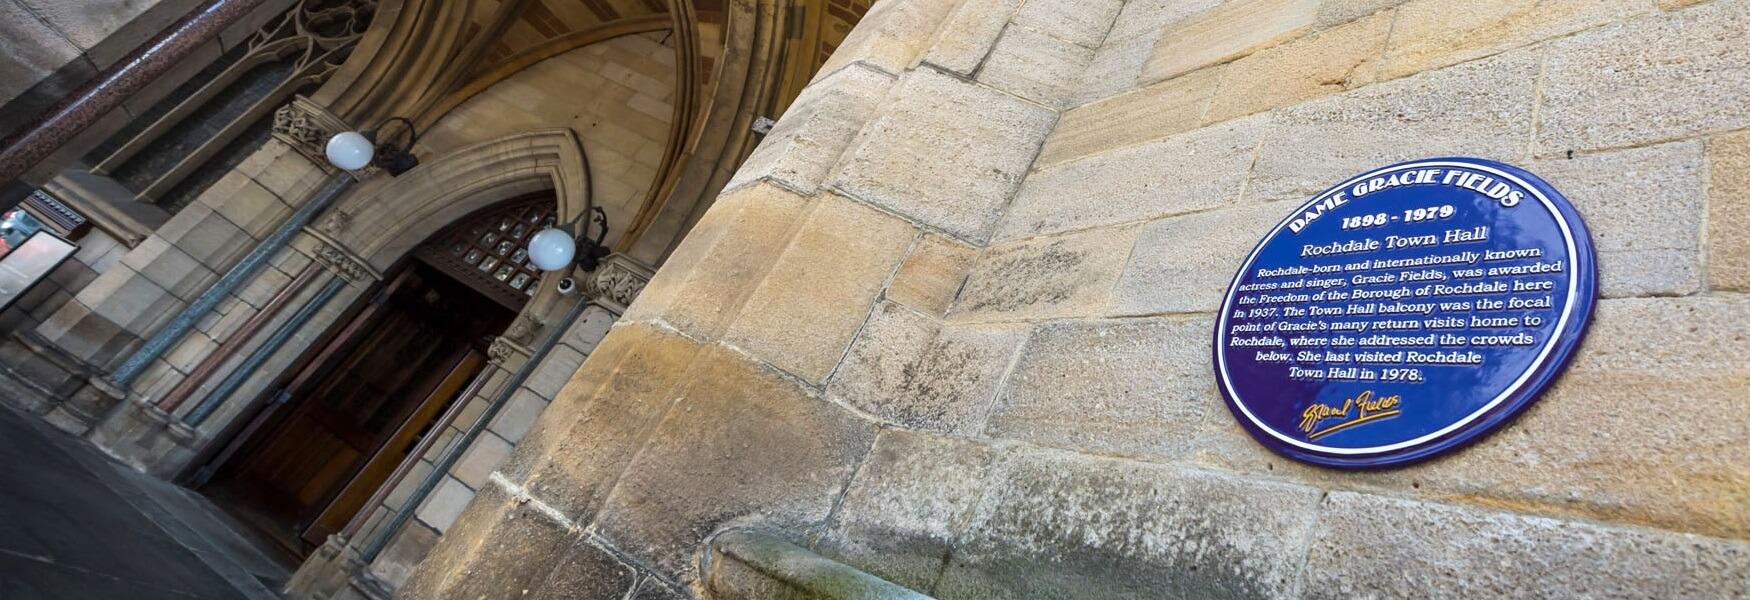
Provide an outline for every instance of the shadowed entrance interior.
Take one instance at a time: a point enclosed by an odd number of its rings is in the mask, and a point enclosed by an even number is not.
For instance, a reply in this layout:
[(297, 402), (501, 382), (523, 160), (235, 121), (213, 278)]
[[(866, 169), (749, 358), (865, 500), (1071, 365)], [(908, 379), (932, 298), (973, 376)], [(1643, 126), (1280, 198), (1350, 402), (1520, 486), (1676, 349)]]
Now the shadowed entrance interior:
[(246, 432), (202, 492), (268, 535), (286, 551), (301, 557), (344, 528), (427, 435), (443, 431), (439, 419), (487, 364), (487, 350), (493, 338), (507, 329), (539, 282), (539, 273), (526, 263), (526, 237), (552, 220), (552, 195), (512, 200), (465, 218), (421, 245), (356, 306), (328, 342), (316, 345), (284, 384), (283, 403), (271, 404), (252, 434)]

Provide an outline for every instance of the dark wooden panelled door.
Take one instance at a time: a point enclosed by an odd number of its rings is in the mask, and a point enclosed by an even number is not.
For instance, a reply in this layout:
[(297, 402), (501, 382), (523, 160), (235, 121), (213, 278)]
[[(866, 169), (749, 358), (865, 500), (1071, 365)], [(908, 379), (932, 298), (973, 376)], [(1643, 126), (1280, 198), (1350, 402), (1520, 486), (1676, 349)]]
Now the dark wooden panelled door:
[(410, 261), (286, 387), (291, 399), (265, 435), (253, 440), (212, 485), (214, 497), (222, 498), (300, 555), (342, 527), (428, 430), (432, 422), (485, 363), (484, 351), (491, 336), (504, 330), (515, 316), (509, 309), (418, 261)]

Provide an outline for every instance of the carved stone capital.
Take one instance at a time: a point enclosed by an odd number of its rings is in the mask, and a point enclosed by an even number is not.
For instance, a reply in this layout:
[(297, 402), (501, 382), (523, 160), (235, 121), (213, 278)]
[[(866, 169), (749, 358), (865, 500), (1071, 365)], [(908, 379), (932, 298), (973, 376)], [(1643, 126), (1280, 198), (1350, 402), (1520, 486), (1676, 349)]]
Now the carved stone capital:
[(614, 254), (604, 259), (599, 267), (580, 282), (584, 297), (616, 314), (622, 314), (647, 284), (653, 273), (652, 269), (622, 254)]
[(327, 243), (318, 243), (315, 248), (314, 259), (325, 267), (351, 282), (357, 282), (377, 279), (378, 275), (372, 269), (350, 253)]
[(510, 339), (506, 336), (501, 336), (493, 339), (487, 350), (488, 359), (495, 364), (504, 365), (516, 358), (529, 356), (530, 351), (522, 345)]
[(287, 144), (324, 169), (331, 172), (335, 168), (328, 161), (325, 154), (326, 141), (335, 134), (351, 129), (346, 123), (322, 107), (302, 96), (296, 96), (292, 101), (275, 112), (271, 132), (273, 137)]

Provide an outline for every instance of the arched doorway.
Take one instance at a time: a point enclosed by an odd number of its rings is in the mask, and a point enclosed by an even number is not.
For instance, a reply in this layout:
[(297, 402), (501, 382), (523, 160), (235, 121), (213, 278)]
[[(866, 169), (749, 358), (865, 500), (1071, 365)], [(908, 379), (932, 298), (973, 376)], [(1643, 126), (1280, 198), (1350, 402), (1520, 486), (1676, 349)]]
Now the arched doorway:
[(527, 262), (527, 236), (556, 220), (557, 199), (551, 190), (514, 198), (471, 213), (433, 235), (396, 261), (373, 291), (364, 295), (284, 376), (283, 395), (222, 456), (228, 457), (201, 491), (287, 549), (301, 558), (347, 524), (427, 437), (444, 430), (442, 421), (485, 367), (491, 340), (507, 329), (540, 287), (540, 272)]

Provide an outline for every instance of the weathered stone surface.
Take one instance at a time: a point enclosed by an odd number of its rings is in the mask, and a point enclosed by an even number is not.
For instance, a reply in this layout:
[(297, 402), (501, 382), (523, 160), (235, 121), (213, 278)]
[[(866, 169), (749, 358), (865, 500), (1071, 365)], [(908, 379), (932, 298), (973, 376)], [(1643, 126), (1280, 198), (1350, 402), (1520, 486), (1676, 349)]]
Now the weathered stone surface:
[(831, 178), (832, 184), (852, 197), (873, 202), (967, 240), (985, 240), (1002, 206), (1010, 199), (1055, 118), (1050, 110), (990, 88), (965, 82), (928, 68), (907, 72), (881, 117), (866, 127)]
[(998, 385), (1027, 333), (1026, 327), (1011, 325), (988, 326), (948, 324), (888, 301), (878, 305), (828, 384), (826, 392), (830, 398), (910, 429), (972, 435), (981, 430)]
[[(578, 548), (589, 548), (577, 533), (527, 505), (515, 505), (506, 509), (498, 522), (480, 539), (464, 570), (441, 595), (445, 598), (488, 598), (498, 596), (525, 597), (525, 591), (535, 592), (562, 563), (577, 569), (581, 561), (569, 560)], [(599, 574), (612, 573), (604, 568)]]
[(768, 177), (789, 188), (810, 194), (814, 192), (861, 127), (878, 111), (878, 105), (894, 81), (894, 77), (867, 66), (853, 65), (836, 72), (806, 88), (785, 113), (783, 117), (741, 166), (728, 186), (733, 188), (762, 177)]
[(731, 350), (715, 346), (701, 350), (675, 407), (631, 463), (607, 499), (594, 527), (618, 548), (685, 583), (696, 579), (695, 553), (701, 541), (712, 532), (737, 524), (758, 524), (779, 529), (796, 528), (823, 520), (873, 440), (875, 427), (838, 406), (813, 397), (795, 383)]
[(992, 247), (986, 250), (974, 267), (950, 316), (955, 319), (980, 320), (1013, 320), (1096, 314), (1105, 303), (1118, 277), (1137, 231), (1134, 226), (1093, 230), (1064, 236), (1034, 238)]
[(698, 352), (696, 344), (682, 337), (643, 326), (623, 327), (611, 336), (624, 354), (617, 362), (604, 355), (604, 365), (587, 364), (579, 374), (580, 381), (600, 381), (594, 386), (568, 386), (564, 396), (556, 400), (553, 413), (542, 421), (538, 442), (524, 444), (524, 451), (537, 450), (526, 462), (521, 453), (505, 470), (511, 473), (530, 472), (525, 488), (578, 523), (591, 521), (618, 479), (677, 400), (673, 392), (684, 380), (689, 365)]
[(1388, 79), (1446, 66), (1627, 18), (1652, 9), (1642, 0), (1563, 0), (1554, 2), (1533, 0), (1423, 0), (1406, 3), (1398, 9), (1388, 54), (1382, 69), (1382, 78)]
[(1707, 203), (1708, 208), (1706, 240), (1708, 246), (1706, 256), (1710, 286), (1715, 289), (1750, 291), (1750, 130), (1714, 138), (1707, 142), (1708, 171), (1710, 178)]
[(725, 341), (810, 382), (820, 382), (837, 362), (918, 232), (913, 226), (861, 204), (835, 196), (821, 198), (790, 244), (773, 266), (724, 336)]
[(1045, 143), (1034, 168), (1044, 168), (1081, 157), (1165, 137), (1196, 128), (1201, 121), (1214, 90), (1219, 74), (1219, 70), (1207, 70), (1160, 83), (1134, 91), (1077, 107), (1064, 113)]
[(1092, 59), (1095, 51), (1025, 27), (1012, 26), (1005, 31), (979, 72), (978, 81), (1050, 107), (1061, 108), (1066, 104), (1080, 75)]
[(830, 528), (817, 545), (818, 552), (915, 590), (932, 590), (963, 525), (977, 505), (987, 485), (990, 465), (998, 451), (978, 442), (898, 430), (883, 431), (844, 498)]
[(1536, 55), (1525, 53), (1508, 54), (1366, 87), (1276, 111), (1274, 129), (1262, 146), (1246, 196), (1254, 200), (1305, 199), (1364, 170), (1405, 160), (1434, 156), (1466, 155), (1512, 161), (1525, 154), (1532, 126), (1532, 106), (1539, 66)]
[(629, 600), (689, 600), (689, 596), (672, 588), (654, 576), (648, 576), (643, 579), (638, 588)]
[(937, 33), (937, 37), (921, 57), (921, 61), (965, 77), (970, 77), (984, 61), (1011, 18), (1022, 4), (1022, 0), (991, 0), (979, 2), (960, 2)]
[(236, 171), (228, 173), (201, 194), (197, 201), (213, 207), (214, 211), (242, 229), (252, 237), (261, 238), (265, 237), (291, 214), (291, 208), (283, 203), (277, 196), (258, 183)]
[(1144, 226), (1113, 297), (1108, 313), (1116, 315), (1136, 315), (1175, 312), (1212, 312), (1218, 309), (1227, 288), (1240, 264), (1260, 239), (1284, 218), (1293, 213), (1297, 203), (1291, 201), (1227, 209), (1165, 219)]
[(1214, 383), (1209, 376), (1210, 319), (1176, 317), (1172, 318), (1057, 322), (1042, 326), (1024, 350), (991, 416), (986, 435), (1024, 440), (1044, 445), (1102, 452), (1174, 458), (1185, 455), (1198, 444), (1200, 423), (1210, 414), (1223, 409), (1218, 399), (1210, 401)]
[(1404, 3), (1410, 0), (1324, 0), (1320, 5), (1318, 14), (1315, 20), (1315, 27), (1320, 29), (1348, 22)]
[(715, 339), (735, 316), (788, 243), (794, 227), (800, 223), (808, 205), (807, 199), (768, 183), (757, 183), (723, 194), (695, 226), (651, 280), (623, 316), (626, 321), (661, 322), (692, 335)]
[(1437, 598), (1522, 596), (1531, 591), (1546, 597), (1602, 597), (1717, 598), (1740, 596), (1746, 589), (1745, 573), (1750, 571), (1750, 544), (1741, 541), (1605, 526), (1334, 490), (1321, 508), (1318, 531), (1306, 564), (1306, 591), (1308, 598), (1401, 597)]
[[(623, 598), (638, 581), (638, 574), (635, 569), (621, 562), (607, 551), (585, 539), (574, 545), (554, 567), (547, 578), (536, 589), (526, 591), (529, 600), (559, 600), (601, 598)], [(501, 588), (501, 592), (513, 591)]]
[(957, 549), (935, 595), (944, 598), (1279, 598), (1295, 596), (1320, 492), (1317, 488), (1249, 480), (1205, 472), (1052, 451), (1016, 451), (1001, 466), (1002, 479), (989, 488), (964, 543)]
[(1098, 47), (1110, 29), (1123, 4), (1122, 0), (1028, 0), (1014, 17), (1014, 23), (1090, 49)]
[(1750, 1), (1720, 0), (1692, 8), (1649, 16), (1554, 42), (1549, 45), (1538, 140), (1539, 152), (1553, 154), (1566, 151), (1628, 146), (1691, 136), (1698, 133), (1738, 129), (1750, 124), (1750, 104), (1741, 100), (1750, 94), (1750, 45), (1742, 44), (1743, 32), (1750, 27)]
[(1152, 55), (1143, 68), (1142, 81), (1151, 82), (1172, 78), (1211, 65), (1229, 61), (1299, 36), (1309, 30), (1318, 12), (1320, 0), (1232, 0), (1175, 24), (1161, 33)]
[(1393, 15), (1388, 12), (1365, 18), (1266, 49), (1238, 60), (1224, 70), (1205, 122), (1216, 122), (1296, 103), (1315, 97), (1360, 87), (1374, 81), (1380, 55), (1385, 47), (1388, 33), (1392, 33)]
[(920, 55), (948, 15), (955, 3), (942, 0), (887, 0), (871, 7), (858, 24), (821, 67), (816, 76), (815, 82), (853, 62), (864, 62), (892, 74), (899, 74)]
[(516, 504), (513, 498), (499, 486), (486, 486), (471, 507), (448, 531), (443, 541), (434, 548), (419, 565), (406, 583), (396, 590), (397, 596), (419, 600), (436, 600), (449, 597), (445, 591), (466, 575), (470, 562), (489, 535), (494, 533), (497, 525)]
[(446, 476), (416, 510), (416, 517), (424, 523), (441, 532), (449, 529), (464, 511), (475, 495), (475, 491), (467, 487), (452, 477)]
[(932, 600), (928, 597), (845, 564), (819, 555), (801, 546), (795, 534), (778, 531), (747, 528), (724, 531), (711, 539), (704, 561), (709, 570), (703, 574), (702, 586), (708, 597), (719, 600), (816, 600), (839, 599), (896, 600)]
[(162, 287), (130, 269), (116, 268), (101, 275), (75, 297), (92, 307), (92, 312), (107, 319), (134, 334), (143, 337), (149, 335), (157, 325), (169, 319), (181, 306), (182, 302)]
[(1589, 228), (1598, 258), (1600, 295), (1607, 297), (1689, 294), (1702, 288), (1702, 232), (1708, 208), (1702, 143), (1681, 142), (1572, 158), (1537, 161), (1530, 168), (1569, 198)]
[(1046, 168), (1029, 175), (998, 229), (996, 239), (1006, 240), (1135, 221), (1219, 207), (1237, 201), (1259, 145), (1270, 123), (1267, 115), (1182, 133), (1168, 138)]
[(1221, 4), (1221, 0), (1128, 0), (1107, 36), (1106, 45), (1110, 46), (1113, 42), (1130, 40), (1139, 37), (1150, 37), (1150, 47), (1161, 31), (1176, 23)]
[(1066, 106), (1077, 106), (1110, 97), (1136, 88), (1141, 69), (1154, 45), (1154, 38), (1147, 36), (1137, 36), (1126, 40), (1110, 41), (1099, 48), (1078, 79), (1078, 84), (1072, 88), (1066, 101)]
[(937, 234), (925, 233), (904, 261), (885, 294), (886, 298), (930, 315), (940, 317), (946, 312), (958, 292), (978, 254), (977, 249)]

